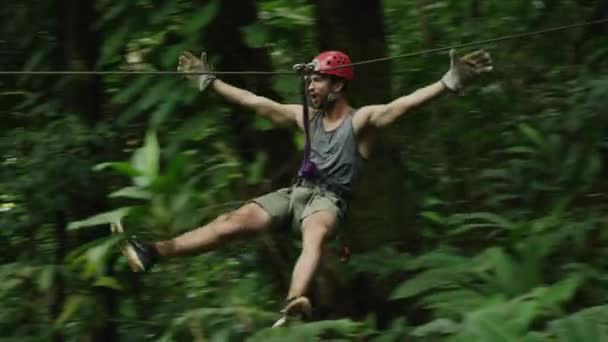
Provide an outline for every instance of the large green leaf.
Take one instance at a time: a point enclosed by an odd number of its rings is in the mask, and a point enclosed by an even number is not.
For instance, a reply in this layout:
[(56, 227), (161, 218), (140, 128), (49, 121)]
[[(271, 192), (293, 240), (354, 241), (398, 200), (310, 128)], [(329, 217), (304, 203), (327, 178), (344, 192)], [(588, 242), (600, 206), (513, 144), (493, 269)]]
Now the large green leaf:
[(160, 149), (155, 132), (149, 131), (146, 135), (144, 145), (135, 152), (132, 158), (132, 163), (134, 168), (142, 172), (142, 175), (133, 178), (134, 183), (138, 186), (141, 187), (149, 186), (156, 178), (159, 172), (160, 153)]
[(562, 319), (558, 321), (552, 322), (551, 326), (552, 330), (556, 333), (559, 341), (568, 342), (582, 341), (589, 342), (602, 342), (608, 340), (608, 325), (601, 325), (580, 315), (574, 315), (574, 316)]
[(82, 295), (70, 295), (65, 303), (63, 310), (60, 315), (57, 319), (55, 323), (60, 326), (64, 324), (76, 314), (87, 301), (87, 297)]
[(403, 299), (418, 295), (431, 290), (441, 290), (449, 287), (455, 283), (467, 277), (462, 267), (454, 266), (456, 267), (433, 269), (424, 271), (416, 275), (411, 279), (406, 281), (401, 284), (391, 293), (390, 298), (393, 299)]
[(115, 210), (103, 213), (98, 214), (94, 216), (81, 221), (71, 222), (68, 227), (69, 230), (74, 230), (86, 227), (108, 224), (114, 223), (120, 221), (124, 217), (128, 215), (130, 211), (136, 207), (124, 207)]
[(126, 198), (146, 200), (151, 198), (152, 194), (150, 191), (142, 189), (138, 187), (127, 187), (116, 191), (109, 194), (109, 197), (122, 197)]

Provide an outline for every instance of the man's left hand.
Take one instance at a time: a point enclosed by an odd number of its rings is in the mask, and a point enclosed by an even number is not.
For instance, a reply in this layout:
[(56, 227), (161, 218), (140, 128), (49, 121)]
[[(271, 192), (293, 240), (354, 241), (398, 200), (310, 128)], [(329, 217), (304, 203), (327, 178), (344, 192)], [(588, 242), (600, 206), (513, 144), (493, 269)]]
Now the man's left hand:
[(441, 79), (445, 86), (452, 91), (460, 91), (470, 79), (482, 73), (492, 71), (493, 67), (491, 57), (489, 53), (483, 50), (479, 50), (468, 54), (460, 58), (456, 58), (455, 50), (450, 50), (451, 68)]

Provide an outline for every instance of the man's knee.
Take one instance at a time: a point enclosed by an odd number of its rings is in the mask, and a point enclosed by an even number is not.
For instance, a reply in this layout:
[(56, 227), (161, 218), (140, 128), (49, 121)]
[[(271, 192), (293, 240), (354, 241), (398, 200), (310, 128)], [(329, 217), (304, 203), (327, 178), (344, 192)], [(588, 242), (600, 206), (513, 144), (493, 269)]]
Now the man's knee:
[(320, 211), (304, 219), (302, 223), (302, 232), (304, 240), (308, 240), (321, 241), (321, 242), (331, 235), (337, 223), (336, 217), (330, 213), (326, 211)]
[(302, 232), (303, 248), (307, 249), (312, 248), (312, 249), (321, 248), (323, 244), (329, 237), (333, 228), (323, 223), (315, 222), (307, 222), (309, 223), (302, 226)]

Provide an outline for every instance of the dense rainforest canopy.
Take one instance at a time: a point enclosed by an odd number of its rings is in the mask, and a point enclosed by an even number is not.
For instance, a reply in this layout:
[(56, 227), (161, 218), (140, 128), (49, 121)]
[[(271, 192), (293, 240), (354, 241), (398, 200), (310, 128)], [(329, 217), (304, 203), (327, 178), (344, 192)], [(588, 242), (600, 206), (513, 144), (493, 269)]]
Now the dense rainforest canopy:
[[(495, 69), (459, 95), (448, 95), (410, 113), (382, 133), (341, 232), (340, 243), (332, 243), (313, 290), (314, 313), (311, 321), (277, 330), (268, 328), (278, 315), (300, 243), (297, 234), (279, 233), (234, 243), (218, 251), (163, 263), (145, 275), (131, 273), (119, 250), (124, 236), (111, 235), (108, 222), (123, 217), (128, 234), (151, 239), (167, 238), (200, 225), (252, 197), (289, 184), (301, 161), (303, 136), (293, 128), (277, 127), (211, 92), (200, 93), (185, 79), (176, 75), (83, 74), (66, 75), (0, 74), (0, 339), (20, 341), (282, 341), (286, 340), (425, 341), (608, 341), (608, 23), (603, 23), (481, 46), (492, 53)], [(287, 70), (324, 50), (344, 50), (356, 61), (414, 52), (608, 17), (608, 2), (599, 0), (424, 0), (408, 1), (386, 0), (149, 0), (41, 1), (8, 2), (0, 8), (0, 71), (174, 71), (181, 51), (207, 52), (215, 70)], [(449, 67), (448, 54), (443, 52), (356, 66), (357, 79), (348, 90), (355, 106), (389, 101), (438, 80)], [(299, 80), (292, 75), (225, 75), (225, 81), (282, 102), (299, 103)], [(341, 264), (336, 249), (345, 241), (353, 252), (350, 262)]]

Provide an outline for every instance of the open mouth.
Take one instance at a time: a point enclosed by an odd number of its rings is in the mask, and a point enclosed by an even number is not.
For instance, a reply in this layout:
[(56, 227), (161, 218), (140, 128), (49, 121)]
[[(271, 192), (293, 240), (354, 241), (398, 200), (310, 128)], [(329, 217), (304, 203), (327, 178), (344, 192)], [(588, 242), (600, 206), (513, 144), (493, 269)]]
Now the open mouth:
[(310, 102), (313, 106), (317, 106), (318, 104), (318, 100), (319, 102), (318, 96), (315, 94), (309, 94), (309, 98)]

